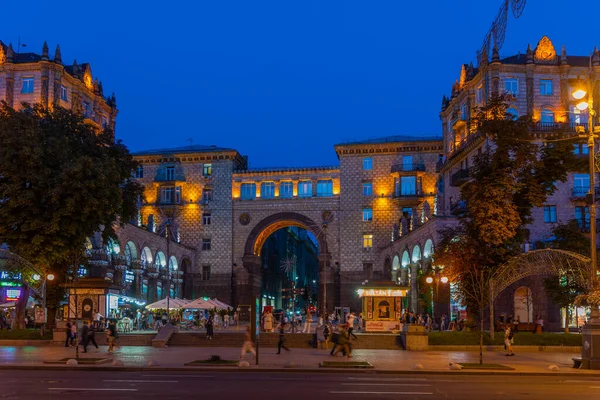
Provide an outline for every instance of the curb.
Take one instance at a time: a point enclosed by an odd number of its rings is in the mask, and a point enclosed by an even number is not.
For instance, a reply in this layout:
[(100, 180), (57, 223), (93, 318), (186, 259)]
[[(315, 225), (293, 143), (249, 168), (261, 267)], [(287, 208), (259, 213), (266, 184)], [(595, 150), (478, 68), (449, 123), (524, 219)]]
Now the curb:
[(80, 371), (98, 371), (105, 372), (109, 371), (130, 372), (182, 372), (182, 371), (203, 373), (207, 372), (236, 373), (304, 373), (327, 374), (348, 374), (393, 375), (467, 375), (490, 376), (494, 375), (544, 377), (552, 376), (565, 377), (591, 377), (600, 378), (600, 372), (594, 373), (578, 374), (574, 372), (547, 372), (491, 371), (460, 370), (456, 371), (447, 370), (400, 370), (354, 369), (342, 368), (338, 369), (326, 368), (264, 368), (253, 366), (248, 368), (230, 367), (127, 367), (101, 366), (68, 366), (64, 365), (56, 366), (30, 365), (0, 365), (0, 370), (9, 370), (30, 371), (35, 370)]

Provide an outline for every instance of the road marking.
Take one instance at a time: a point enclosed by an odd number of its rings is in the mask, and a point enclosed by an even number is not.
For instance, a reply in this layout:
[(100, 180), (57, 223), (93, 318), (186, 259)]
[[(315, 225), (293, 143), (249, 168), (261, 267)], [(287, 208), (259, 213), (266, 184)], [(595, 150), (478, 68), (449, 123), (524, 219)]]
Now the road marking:
[(361, 394), (384, 395), (433, 395), (433, 393), (431, 392), (392, 392), (372, 391), (330, 391), (330, 394)]
[(600, 383), (600, 380), (563, 380), (561, 381), (558, 382), (565, 383)]
[(103, 382), (112, 382), (131, 383), (177, 383), (180, 381), (174, 380), (103, 380)]
[(429, 387), (432, 385), (428, 384), (420, 384), (400, 383), (342, 383), (343, 386), (402, 386), (423, 387)]
[(375, 378), (355, 377), (348, 377), (349, 380), (366, 381), (427, 381), (427, 379), (423, 378)]
[(139, 389), (111, 388), (48, 388), (48, 390), (55, 391), (136, 391)]
[(592, 386), (589, 388), (594, 389), (600, 389), (600, 386)]
[(180, 377), (199, 378), (214, 378), (214, 376), (202, 375), (182, 375), (164, 374), (154, 374), (150, 375), (142, 375), (142, 377), (169, 377), (173, 378)]

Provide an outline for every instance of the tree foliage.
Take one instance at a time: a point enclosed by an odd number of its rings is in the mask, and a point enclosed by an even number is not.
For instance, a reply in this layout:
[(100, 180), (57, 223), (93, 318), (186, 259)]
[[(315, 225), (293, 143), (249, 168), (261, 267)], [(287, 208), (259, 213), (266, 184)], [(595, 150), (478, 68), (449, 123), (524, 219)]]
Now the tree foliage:
[(55, 273), (59, 283), (64, 277), (74, 255), (82, 255), (87, 238), (101, 229), (104, 239), (115, 236), (116, 220), (129, 221), (136, 215), (136, 197), (142, 193), (141, 186), (132, 179), (133, 172), (137, 166), (126, 147), (119, 141), (114, 141), (112, 132), (108, 129), (101, 131), (91, 123), (85, 121), (82, 115), (63, 108), (48, 109), (41, 106), (24, 104), (20, 110), (15, 110), (3, 103), (0, 109), (0, 203), (0, 243), (7, 243), (11, 250), (38, 266), (42, 271)]

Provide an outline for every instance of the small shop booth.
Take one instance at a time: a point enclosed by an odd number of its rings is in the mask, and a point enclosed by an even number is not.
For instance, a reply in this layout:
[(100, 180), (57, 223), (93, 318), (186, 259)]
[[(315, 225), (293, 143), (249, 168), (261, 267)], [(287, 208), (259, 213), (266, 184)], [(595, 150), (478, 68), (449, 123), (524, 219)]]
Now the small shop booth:
[(402, 313), (402, 299), (406, 297), (409, 288), (391, 284), (386, 282), (381, 284), (374, 283), (370, 285), (366, 285), (356, 291), (362, 302), (362, 313), (364, 320), (366, 332), (387, 332), (398, 331), (402, 329), (402, 324), (400, 324), (400, 320)]

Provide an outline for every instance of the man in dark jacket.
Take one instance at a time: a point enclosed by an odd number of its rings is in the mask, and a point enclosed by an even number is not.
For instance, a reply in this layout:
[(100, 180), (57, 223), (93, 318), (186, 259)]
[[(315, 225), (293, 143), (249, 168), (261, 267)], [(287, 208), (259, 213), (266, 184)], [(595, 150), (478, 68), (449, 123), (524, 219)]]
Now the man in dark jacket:
[(87, 348), (89, 341), (89, 334), (90, 328), (87, 321), (84, 321), (82, 330), (81, 334), (84, 353), (87, 353)]

